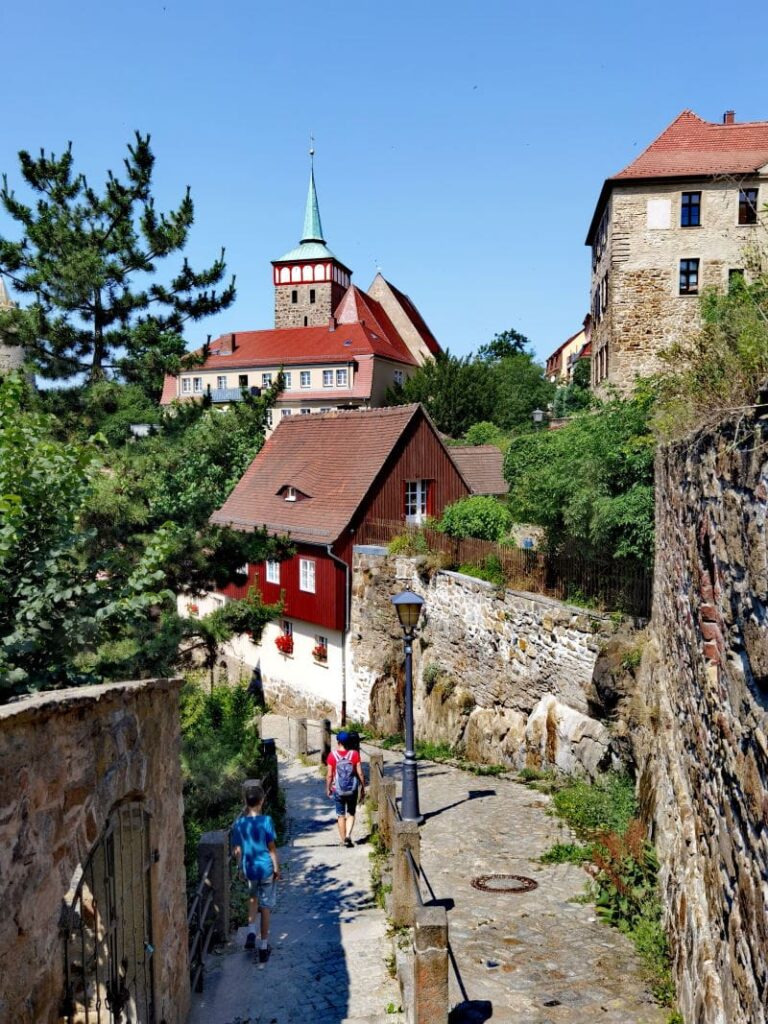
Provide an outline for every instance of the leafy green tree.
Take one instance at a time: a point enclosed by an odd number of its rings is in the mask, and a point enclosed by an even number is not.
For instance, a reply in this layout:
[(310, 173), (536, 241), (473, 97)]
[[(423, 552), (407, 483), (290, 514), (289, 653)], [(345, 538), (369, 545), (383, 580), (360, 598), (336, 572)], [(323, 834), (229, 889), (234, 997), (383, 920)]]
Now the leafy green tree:
[(481, 421), (472, 425), (466, 432), (461, 440), (462, 444), (471, 446), (494, 445), (505, 451), (509, 443), (509, 436), (494, 423), (489, 421)]
[(493, 362), (511, 356), (524, 353), (529, 349), (531, 344), (528, 338), (514, 329), (509, 329), (495, 335), (492, 341), (479, 347), (476, 357), (481, 360)]
[(505, 457), (504, 472), (510, 487), (508, 506), (515, 521), (539, 524), (546, 528), (549, 546), (555, 550), (567, 549), (592, 555), (629, 558), (650, 567), (653, 554), (653, 463), (655, 443), (649, 424), (654, 402), (653, 389), (646, 387), (629, 399), (614, 398), (592, 412), (578, 414), (559, 430), (544, 431), (514, 438)]
[(552, 400), (555, 388), (546, 378), (543, 367), (535, 362), (532, 355), (528, 353), (520, 353), (500, 359), (494, 367), (494, 407), (492, 420), (505, 431), (517, 431), (532, 429), (532, 413), (537, 408), (546, 409)]
[(189, 188), (177, 208), (167, 213), (157, 212), (152, 194), (153, 155), (149, 136), (138, 133), (129, 147), (122, 178), (109, 171), (103, 190), (99, 193), (75, 167), (71, 144), (60, 158), (42, 151), (36, 159), (24, 150), (19, 155), (22, 178), (35, 197), (31, 204), (18, 199), (4, 175), (0, 201), (8, 217), (21, 227), (21, 237), (16, 242), (0, 236), (0, 271), (12, 282), (16, 292), (33, 300), (27, 308), (4, 312), (0, 318), (0, 339), (11, 344), (23, 344), (38, 373), (50, 379), (68, 379), (83, 373), (93, 382), (114, 369), (155, 397), (159, 397), (164, 373), (178, 371), (184, 357), (185, 346), (182, 333), (186, 325), (227, 308), (235, 298), (234, 278), (219, 291), (226, 272), (223, 252), (208, 268), (195, 272), (186, 260), (165, 283), (156, 277), (161, 261), (185, 249), (195, 215)]
[(446, 507), (439, 522), (439, 529), (450, 536), (459, 538), (470, 537), (493, 541), (502, 540), (509, 532), (513, 523), (512, 517), (505, 505), (493, 497), (481, 495), (474, 495), (462, 499)]
[(556, 418), (564, 418), (589, 407), (592, 403), (592, 395), (590, 387), (591, 379), (591, 366), (589, 358), (580, 358), (576, 363), (574, 367), (571, 381), (567, 385), (557, 388), (553, 402), (553, 413)]
[(386, 398), (387, 404), (395, 405), (419, 402), (423, 404), (440, 431), (453, 437), (458, 437), (477, 421), (492, 419), (493, 406), (492, 369), (488, 363), (476, 360), (471, 357), (456, 357), (446, 351), (420, 368), (402, 384), (389, 391)]

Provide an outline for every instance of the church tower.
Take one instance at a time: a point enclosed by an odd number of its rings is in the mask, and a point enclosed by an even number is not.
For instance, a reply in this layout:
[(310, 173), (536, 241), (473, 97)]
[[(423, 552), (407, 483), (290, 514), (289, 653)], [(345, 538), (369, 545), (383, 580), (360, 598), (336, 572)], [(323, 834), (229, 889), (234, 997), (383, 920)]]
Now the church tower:
[[(22, 346), (4, 345), (0, 340), (0, 374), (6, 373), (21, 369), (24, 363), (25, 352)], [(0, 276), (0, 311), (7, 311), (16, 308), (16, 304), (10, 299), (2, 276)]]
[[(350, 283), (351, 272), (325, 245), (312, 165), (305, 213), (303, 235), (299, 245), (272, 263), (275, 292), (275, 328), (314, 326), (326, 326)], [(310, 157), (314, 156), (314, 150), (310, 150)]]

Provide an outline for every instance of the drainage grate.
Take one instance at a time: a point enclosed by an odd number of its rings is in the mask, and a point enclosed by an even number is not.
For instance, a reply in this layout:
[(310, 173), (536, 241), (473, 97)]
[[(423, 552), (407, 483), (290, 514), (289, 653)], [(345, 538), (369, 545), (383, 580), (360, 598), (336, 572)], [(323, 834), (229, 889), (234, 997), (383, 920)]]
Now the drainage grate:
[(477, 877), (471, 881), (471, 885), (475, 888), (486, 892), (518, 894), (532, 891), (538, 887), (538, 882), (531, 878), (523, 876), (508, 874), (493, 874)]

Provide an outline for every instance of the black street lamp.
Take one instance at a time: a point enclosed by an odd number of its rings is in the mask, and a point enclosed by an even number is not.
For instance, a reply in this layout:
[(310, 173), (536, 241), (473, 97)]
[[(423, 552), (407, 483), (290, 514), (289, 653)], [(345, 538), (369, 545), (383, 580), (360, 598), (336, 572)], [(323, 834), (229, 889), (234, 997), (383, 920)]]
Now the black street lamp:
[(403, 764), (403, 774), (401, 812), (402, 820), (423, 822), (419, 807), (417, 768), (414, 745), (412, 662), (412, 643), (424, 600), (415, 593), (408, 591), (404, 591), (392, 598), (404, 633), (405, 663), (405, 752)]

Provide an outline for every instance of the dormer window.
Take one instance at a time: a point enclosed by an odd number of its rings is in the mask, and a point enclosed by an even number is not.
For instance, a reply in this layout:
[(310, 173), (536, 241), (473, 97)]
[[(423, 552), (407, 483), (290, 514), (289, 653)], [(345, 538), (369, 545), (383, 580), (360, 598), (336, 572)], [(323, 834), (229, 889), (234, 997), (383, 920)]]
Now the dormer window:
[(285, 500), (295, 502), (297, 499), (297, 493), (295, 488), (291, 486), (287, 486), (285, 494)]

